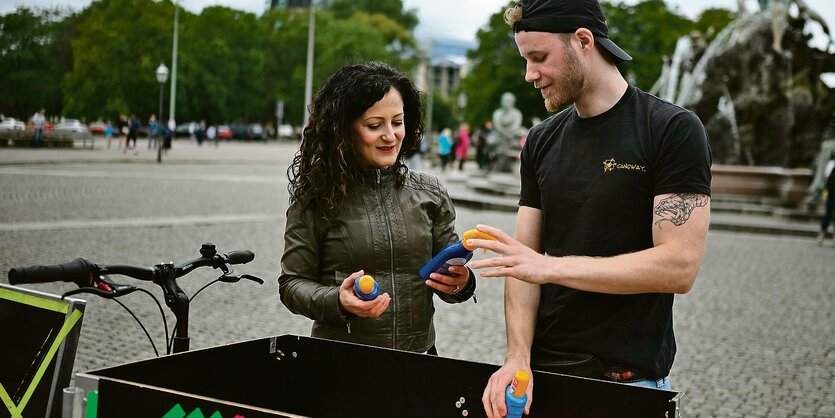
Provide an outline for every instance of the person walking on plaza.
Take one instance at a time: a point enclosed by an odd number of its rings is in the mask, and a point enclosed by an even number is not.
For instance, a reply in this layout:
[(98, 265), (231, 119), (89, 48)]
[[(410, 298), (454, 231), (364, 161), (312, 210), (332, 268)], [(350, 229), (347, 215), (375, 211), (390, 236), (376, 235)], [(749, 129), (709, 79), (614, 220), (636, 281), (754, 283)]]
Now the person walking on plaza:
[(489, 169), (490, 159), (488, 148), (489, 146), (488, 139), (492, 132), (493, 127), (492, 125), (492, 121), (488, 120), (485, 123), (484, 127), (478, 130), (475, 136), (476, 158), (477, 163), (480, 170), (485, 170)]
[[(690, 291), (701, 265), (710, 216), (711, 157), (705, 129), (694, 113), (641, 91), (623, 78), (616, 65), (632, 58), (608, 38), (607, 21), (598, 0), (523, 0), (506, 11), (505, 20), (512, 26), (518, 50), (526, 62), (525, 80), (541, 91), (548, 112), (571, 105), (532, 128), (521, 153), (521, 191), (514, 239), (495, 227), (480, 225), (476, 228), (495, 237), (498, 241), (472, 240), (472, 245), (498, 253), (497, 257), (471, 262), (472, 269), (482, 269), (481, 277), (504, 277), (507, 350), (504, 365), (490, 377), (481, 400), (489, 418), (507, 414), (504, 392), (517, 370), (541, 370), (670, 390), (669, 376), (676, 350), (672, 313), (674, 295)], [(536, 397), (529, 384), (527, 412)]]
[(160, 125), (154, 113), (149, 117), (148, 128), (148, 148), (149, 150), (153, 147), (160, 146)]
[(126, 153), (129, 147), (134, 150), (134, 155), (138, 155), (138, 150), (137, 143), (138, 135), (140, 128), (140, 123), (138, 119), (134, 113), (132, 113), (129, 120), (127, 122), (128, 131), (126, 139), (125, 148), (123, 149), (123, 153)]
[(39, 111), (34, 114), (31, 120), (34, 126), (33, 145), (34, 148), (38, 148), (42, 145), (44, 126), (46, 122), (45, 115), (45, 108), (42, 107)]
[(207, 128), (206, 132), (206, 136), (209, 142), (209, 143), (213, 144), (216, 148), (220, 145), (219, 144), (217, 136), (217, 128), (212, 124)]
[(107, 120), (104, 132), (105, 136), (106, 143), (107, 149), (110, 149), (114, 129), (112, 124), (110, 120)]
[(457, 145), (454, 150), (455, 154), (455, 158), (458, 162), (460, 171), (464, 171), (464, 165), (468, 157), (469, 152), (470, 138), (469, 126), (467, 123), (463, 123), (459, 126), (458, 135)]
[[(821, 220), (820, 229), (817, 238), (817, 244), (822, 245), (826, 234), (833, 217), (833, 212), (835, 212), (835, 150), (830, 154), (830, 158), (824, 169), (824, 177), (826, 181), (824, 189), (825, 202), (825, 211)], [(835, 246), (835, 232), (833, 235), (833, 246)]]
[(130, 125), (126, 115), (120, 113), (118, 126), (119, 138), (119, 148), (124, 150), (127, 146), (127, 141), (128, 135), (130, 131)]
[(446, 167), (450, 160), (455, 158), (452, 153), (453, 145), (451, 129), (445, 127), (441, 132), (438, 137), (438, 153), (440, 161), (441, 167), (442, 172), (446, 171)]
[[(466, 266), (451, 266), (449, 275), (434, 273), (425, 282), (418, 273), (425, 263), (449, 245), (460, 241), (455, 231), (455, 211), (447, 191), (435, 177), (408, 169), (404, 163), (405, 154), (418, 147), (424, 127), (419, 93), (413, 83), (397, 69), (378, 61), (345, 65), (330, 76), (316, 94), (310, 107), (310, 118), (299, 148), (288, 171), (291, 206), (287, 210), (279, 287), (280, 301), (292, 312), (313, 319), (312, 336), (421, 353), (436, 354), (433, 295), (448, 303), (460, 303), (472, 297), (476, 285), (474, 276)], [(380, 295), (368, 302), (353, 293), (354, 282), (365, 274), (372, 276), (380, 288)]]

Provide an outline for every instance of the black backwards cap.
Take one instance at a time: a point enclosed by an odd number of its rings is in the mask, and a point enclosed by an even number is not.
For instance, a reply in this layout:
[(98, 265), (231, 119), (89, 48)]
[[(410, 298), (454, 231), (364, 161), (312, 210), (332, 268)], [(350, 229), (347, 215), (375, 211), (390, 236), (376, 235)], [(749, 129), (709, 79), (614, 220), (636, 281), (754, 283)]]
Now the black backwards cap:
[(572, 33), (581, 28), (585, 28), (591, 31), (596, 41), (613, 56), (615, 63), (632, 60), (633, 58), (608, 38), (609, 29), (602, 9), (598, 0), (520, 0), (519, 4), (522, 9), (523, 15), (522, 19), (514, 24), (513, 28), (514, 32), (524, 31), (558, 33)]

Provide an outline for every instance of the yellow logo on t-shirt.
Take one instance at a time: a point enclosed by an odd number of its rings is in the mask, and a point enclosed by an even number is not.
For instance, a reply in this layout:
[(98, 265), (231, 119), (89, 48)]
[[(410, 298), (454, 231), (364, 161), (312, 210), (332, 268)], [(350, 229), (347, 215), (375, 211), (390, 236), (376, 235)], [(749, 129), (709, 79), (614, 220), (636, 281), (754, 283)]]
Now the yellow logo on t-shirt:
[(603, 168), (604, 172), (608, 172), (613, 171), (616, 169), (621, 170), (628, 170), (646, 172), (646, 166), (637, 164), (627, 163), (618, 163), (615, 158), (611, 158), (603, 161)]

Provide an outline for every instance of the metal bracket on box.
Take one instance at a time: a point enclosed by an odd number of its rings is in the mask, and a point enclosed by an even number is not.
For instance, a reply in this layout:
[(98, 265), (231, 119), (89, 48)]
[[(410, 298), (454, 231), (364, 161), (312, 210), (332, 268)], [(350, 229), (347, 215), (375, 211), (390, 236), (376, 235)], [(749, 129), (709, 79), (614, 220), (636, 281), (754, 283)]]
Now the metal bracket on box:
[(668, 411), (665, 415), (669, 418), (683, 418), (683, 413), (682, 400), (685, 392), (681, 392), (669, 400), (669, 407)]

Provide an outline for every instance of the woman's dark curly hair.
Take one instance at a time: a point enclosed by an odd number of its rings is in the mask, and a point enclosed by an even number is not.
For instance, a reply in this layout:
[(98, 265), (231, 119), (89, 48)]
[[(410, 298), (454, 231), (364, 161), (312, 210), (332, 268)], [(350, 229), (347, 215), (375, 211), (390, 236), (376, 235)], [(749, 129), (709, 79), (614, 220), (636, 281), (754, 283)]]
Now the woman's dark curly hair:
[(394, 168), (397, 184), (402, 186), (407, 170), (403, 162), (403, 157), (418, 149), (424, 128), (420, 94), (414, 85), (402, 72), (387, 64), (379, 62), (362, 62), (345, 65), (330, 76), (314, 97), (310, 107), (310, 118), (298, 151), (288, 169), (290, 200), (299, 204), (301, 213), (311, 212), (317, 228), (326, 228), (337, 218), (341, 204), (357, 185), (363, 181), (354, 146), (355, 134), (352, 125), (365, 111), (381, 99), (391, 88), (395, 88), (403, 98), (405, 134)]

